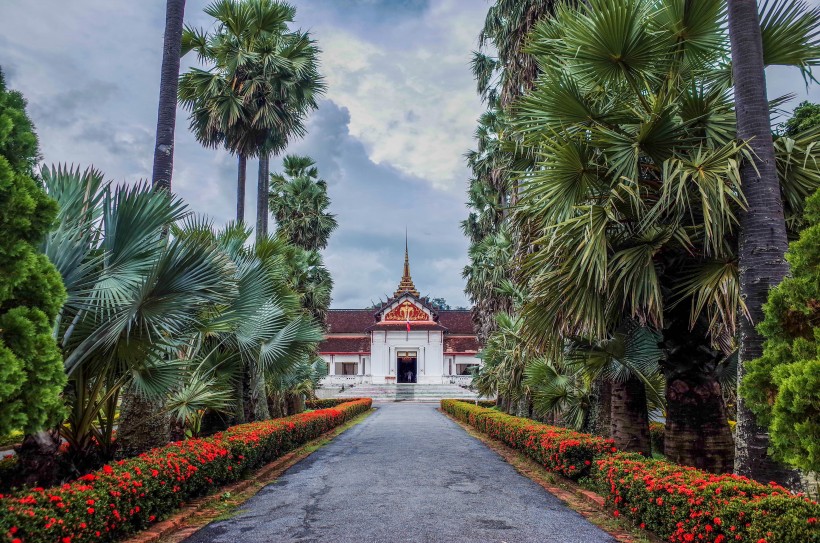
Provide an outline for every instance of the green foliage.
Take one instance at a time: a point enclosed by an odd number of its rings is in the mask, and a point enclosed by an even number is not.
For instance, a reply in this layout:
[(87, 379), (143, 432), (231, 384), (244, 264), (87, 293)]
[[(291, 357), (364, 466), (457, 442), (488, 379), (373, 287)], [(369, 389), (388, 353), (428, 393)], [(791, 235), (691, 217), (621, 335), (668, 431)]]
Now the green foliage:
[(318, 251), (326, 247), (331, 234), (338, 226), (334, 215), (326, 212), (331, 203), (327, 191), (327, 183), (319, 177), (318, 171), (313, 160), (307, 156), (286, 155), (284, 159), (284, 174), (271, 174), (269, 199), (271, 212), (277, 223), (277, 232), (291, 243), (306, 250)]
[(783, 126), (785, 136), (792, 137), (812, 128), (820, 126), (820, 104), (804, 101), (794, 109), (793, 116), (786, 121)]
[(808, 225), (797, 241), (791, 243), (786, 257), (791, 266), (791, 275), (770, 292), (768, 302), (764, 306), (765, 319), (758, 327), (766, 339), (762, 357), (747, 364), (747, 373), (741, 385), (741, 393), (757, 416), (760, 423), (769, 427), (774, 454), (782, 460), (807, 471), (820, 471), (820, 190), (807, 200), (805, 218)]
[(0, 231), (3, 235), (0, 239), (0, 435), (21, 429), (29, 434), (60, 421), (63, 410), (60, 396), (65, 382), (61, 355), (52, 336), (52, 328), (66, 295), (59, 273), (44, 255), (38, 253), (37, 248), (53, 222), (57, 212), (56, 204), (47, 196), (32, 177), (32, 168), (37, 160), (37, 139), (25, 110), (25, 102), (20, 94), (6, 89), (3, 77), (0, 71)]
[(318, 48), (308, 32), (288, 30), (288, 24), (295, 18), (296, 8), (285, 2), (270, 0), (217, 0), (203, 10), (217, 23), (212, 31), (185, 27), (182, 38), (182, 55), (193, 51), (208, 69), (194, 68), (180, 77), (179, 102), (191, 113), (190, 126), (198, 141), (209, 147), (224, 146), (233, 153), (249, 156), (281, 151), (292, 137), (304, 134), (307, 113), (317, 107), (316, 100), (326, 89), (318, 70)]

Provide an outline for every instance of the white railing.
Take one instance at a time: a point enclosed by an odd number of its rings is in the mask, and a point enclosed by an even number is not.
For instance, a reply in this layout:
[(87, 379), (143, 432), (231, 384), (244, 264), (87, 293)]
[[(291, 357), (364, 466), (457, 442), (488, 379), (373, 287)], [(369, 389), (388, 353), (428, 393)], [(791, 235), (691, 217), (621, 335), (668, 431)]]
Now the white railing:
[(468, 375), (453, 375), (451, 376), (446, 376), (443, 378), (444, 382), (461, 386), (468, 386), (472, 384), (472, 376)]
[(322, 379), (322, 385), (327, 386), (343, 385), (360, 384), (364, 382), (365, 376), (355, 375), (329, 375)]

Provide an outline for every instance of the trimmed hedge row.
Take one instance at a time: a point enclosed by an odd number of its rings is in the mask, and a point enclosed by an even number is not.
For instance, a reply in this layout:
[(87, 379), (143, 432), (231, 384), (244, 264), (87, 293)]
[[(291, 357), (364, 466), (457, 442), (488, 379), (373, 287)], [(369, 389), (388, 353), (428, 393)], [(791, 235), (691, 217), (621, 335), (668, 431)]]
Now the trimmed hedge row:
[(441, 400), (442, 409), (462, 421), (467, 423), (483, 433), (500, 440), (514, 449), (522, 451), (551, 471), (556, 472), (572, 479), (583, 477), (591, 472), (593, 460), (599, 455), (615, 451), (613, 440), (581, 433), (568, 429), (541, 424), (529, 419), (510, 416), (495, 410), (476, 406), (473, 402), (457, 400)]
[[(441, 404), (444, 411), (533, 458), (547, 469), (576, 480), (587, 475), (598, 491), (604, 494), (615, 516), (625, 516), (640, 526), (671, 542), (741, 543), (820, 543), (820, 505), (774, 484), (766, 485), (735, 475), (717, 475), (663, 461), (647, 459), (639, 455), (617, 451), (610, 440), (507, 415), (457, 400), (443, 400)], [(590, 468), (578, 470), (579, 460)]]
[(101, 470), (84, 476), (70, 484), (46, 489), (37, 488), (0, 497), (0, 531), (10, 543), (76, 543), (90, 541), (112, 541), (125, 534), (146, 528), (190, 499), (237, 480), (250, 471), (317, 437), (350, 419), (370, 409), (372, 401), (368, 399), (356, 399), (331, 408), (304, 413), (284, 418), (236, 426), (210, 437), (176, 442), (133, 458), (105, 465)]
[(315, 399), (305, 401), (305, 406), (309, 409), (324, 409), (328, 408), (335, 407), (341, 404), (346, 403), (357, 400), (362, 398), (332, 398), (320, 399)]

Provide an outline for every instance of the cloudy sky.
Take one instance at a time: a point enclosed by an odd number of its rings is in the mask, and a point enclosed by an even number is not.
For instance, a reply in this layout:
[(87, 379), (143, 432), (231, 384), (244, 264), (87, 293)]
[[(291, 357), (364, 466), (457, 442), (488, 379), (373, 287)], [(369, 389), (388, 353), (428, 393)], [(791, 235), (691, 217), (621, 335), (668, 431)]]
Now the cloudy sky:
[[(322, 70), (329, 86), (328, 94), (310, 120), (308, 136), (287, 151), (314, 156), (327, 182), (340, 225), (324, 255), (336, 282), (333, 307), (363, 307), (394, 291), (401, 274), (405, 228), (409, 231), (412, 271), (417, 286), (424, 294), (445, 298), (453, 305), (466, 305), (460, 271), (466, 262), (467, 243), (458, 226), (465, 214), (467, 172), (463, 158), (482, 108), (475, 95), (468, 62), (489, 3), (484, 0), (290, 0), (297, 6), (297, 25), (312, 32), (322, 48)], [(129, 182), (150, 177), (151, 170), (164, 20), (164, 0), (85, 0), (0, 0), (0, 20), (5, 21), (0, 41), (0, 63), (10, 87), (24, 92), (39, 135), (44, 162), (97, 166), (112, 180)], [(228, 153), (202, 149), (188, 132), (186, 114), (179, 111), (173, 185), (194, 211), (211, 216), (219, 224), (232, 218), (235, 207), (235, 161)], [(817, 86), (808, 93), (798, 73), (780, 70), (769, 74), (772, 96), (795, 92), (793, 104), (807, 97), (820, 102)], [(209, 1), (187, 0), (186, 24), (203, 27), (210, 23), (202, 11)], [(254, 211), (256, 162), (249, 164), (248, 220)], [(282, 160), (271, 159), (272, 170), (277, 171)]]

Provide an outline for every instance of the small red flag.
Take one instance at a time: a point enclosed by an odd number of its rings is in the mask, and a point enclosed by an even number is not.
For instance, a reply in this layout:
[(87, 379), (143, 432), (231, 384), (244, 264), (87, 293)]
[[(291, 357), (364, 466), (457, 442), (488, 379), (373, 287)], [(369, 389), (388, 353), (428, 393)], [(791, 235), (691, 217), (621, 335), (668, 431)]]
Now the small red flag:
[(411, 331), (410, 320), (406, 321), (406, 326), (407, 332), (409, 332)]

